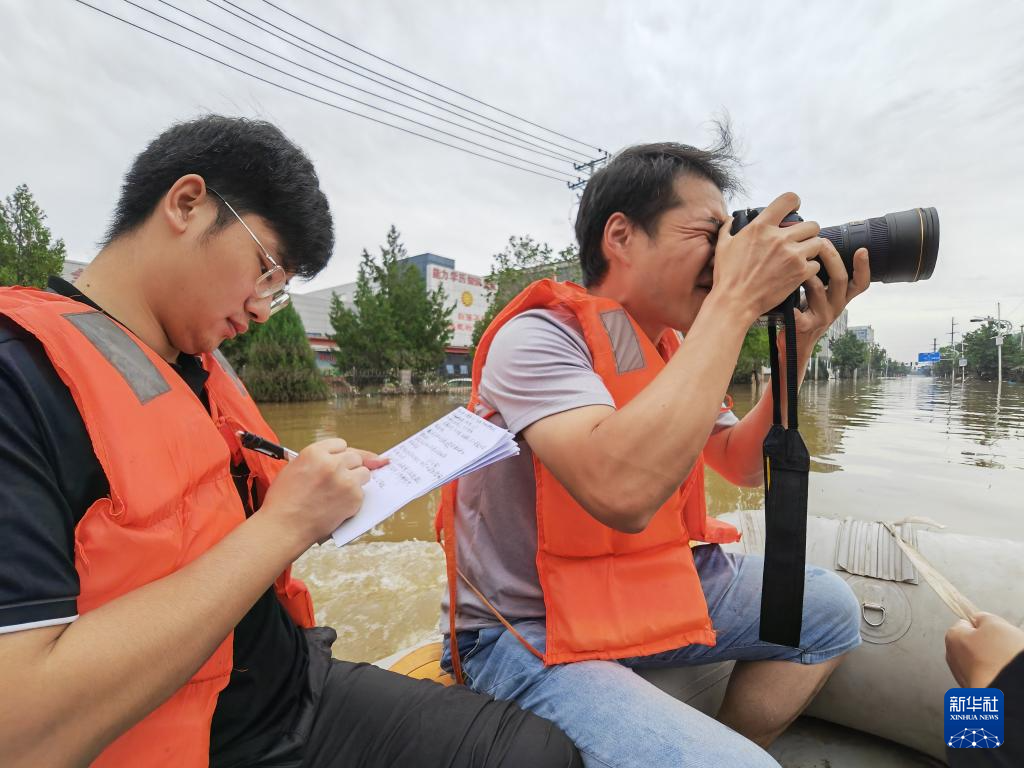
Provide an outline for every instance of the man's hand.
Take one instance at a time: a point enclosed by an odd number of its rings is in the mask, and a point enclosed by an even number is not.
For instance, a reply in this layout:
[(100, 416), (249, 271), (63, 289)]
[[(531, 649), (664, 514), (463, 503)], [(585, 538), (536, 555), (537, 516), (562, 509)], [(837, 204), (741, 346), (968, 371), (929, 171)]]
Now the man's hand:
[(748, 321), (752, 322), (775, 307), (800, 286), (818, 273), (819, 265), (812, 260), (820, 254), (819, 227), (816, 222), (802, 222), (783, 227), (781, 223), (786, 216), (799, 208), (800, 200), (795, 193), (785, 193), (777, 198), (735, 236), (730, 235), (732, 220), (726, 221), (720, 229), (714, 259), (714, 280), (712, 294), (727, 295), (737, 306), (748, 307)]
[[(819, 231), (813, 221), (774, 227), (780, 232), (798, 231), (809, 240), (798, 242), (798, 253), (809, 259), (820, 258), (829, 276), (828, 289), (817, 275), (817, 264), (812, 261), (808, 264), (815, 272), (803, 281), (807, 299), (807, 307), (796, 311), (798, 387), (802, 380), (816, 342), (854, 297), (866, 290), (871, 281), (867, 249), (860, 249), (853, 255), (854, 274), (851, 280), (837, 251), (829, 240), (817, 236)], [(762, 443), (772, 421), (772, 398), (770, 388), (759, 403), (738, 424), (713, 434), (705, 446), (705, 457), (713, 468), (733, 483), (744, 486), (754, 486), (763, 482)], [(782, 195), (769, 208), (777, 206), (770, 221), (779, 221), (779, 211), (786, 209), (784, 216), (792, 209), (786, 207), (800, 202), (796, 195)], [(778, 335), (780, 359), (786, 359), (785, 333), (781, 330)], [(770, 209), (766, 210), (732, 240), (735, 244), (749, 228), (755, 226)], [(795, 290), (794, 286), (763, 311), (769, 311)], [(788, 404), (785, 397), (780, 404), (784, 424), (788, 418)], [(786, 371), (784, 365), (780, 377), (785, 392)], [(716, 250), (716, 273), (719, 266), (719, 257)], [(810, 229), (798, 230), (806, 225), (811, 225)]]
[(980, 688), (989, 686), (1002, 669), (1016, 656), (1024, 650), (1024, 631), (998, 616), (988, 613), (978, 613), (975, 626), (962, 619), (948, 630), (945, 637), (947, 663), (959, 686), (967, 688)]
[(867, 249), (861, 248), (854, 253), (853, 260), (854, 273), (851, 281), (838, 252), (832, 243), (824, 238), (818, 238), (818, 255), (824, 264), (829, 277), (829, 284), (827, 288), (816, 274), (803, 283), (808, 305), (795, 313), (798, 338), (802, 347), (805, 342), (811, 347), (822, 336), (853, 298), (867, 290), (870, 283), (870, 269)]
[(370, 467), (382, 466), (382, 458), (350, 448), (342, 438), (330, 438), (309, 445), (281, 471), (269, 489), (264, 503), (258, 513), (282, 522), (288, 535), (293, 537), (299, 554), (314, 543), (325, 539), (342, 523), (357, 513), (363, 502), (363, 487), (370, 477)]

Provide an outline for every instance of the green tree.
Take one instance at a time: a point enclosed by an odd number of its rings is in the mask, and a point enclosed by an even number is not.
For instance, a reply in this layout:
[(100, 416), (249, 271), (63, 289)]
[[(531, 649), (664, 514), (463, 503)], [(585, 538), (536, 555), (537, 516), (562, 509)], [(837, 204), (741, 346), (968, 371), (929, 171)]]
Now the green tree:
[[(967, 360), (969, 373), (987, 381), (994, 381), (998, 374), (998, 349), (996, 344), (997, 326), (993, 321), (987, 321), (983, 325), (963, 336), (963, 354)], [(1018, 334), (1010, 334), (1003, 337), (1002, 354), (1003, 378), (1008, 378), (1010, 372), (1024, 364), (1024, 356), (1021, 352)]]
[(951, 372), (955, 367), (959, 373), (958, 362), (960, 355), (959, 345), (955, 347), (948, 345), (942, 347), (938, 350), (940, 354), (940, 360), (932, 363), (932, 372), (934, 376), (948, 378)]
[(385, 371), (407, 368), (419, 373), (428, 373), (441, 365), (452, 334), (451, 321), (452, 305), (447, 304), (443, 286), (428, 292), (422, 275), (416, 267), (403, 261), (407, 254), (397, 230), (392, 224), (378, 258), (363, 250), (354, 297), (354, 310), (346, 308), (336, 295), (332, 298), (330, 317), (339, 349), (337, 361), (340, 370), (366, 369)]
[(331, 297), (330, 320), (335, 333), (333, 337), (337, 343), (336, 364), (339, 370), (346, 371), (359, 368), (381, 371), (391, 370), (393, 362), (391, 353), (397, 343), (390, 305), (383, 294), (377, 291), (371, 281), (374, 265), (372, 257), (364, 249), (358, 274), (356, 289), (353, 297), (355, 311), (348, 309), (336, 294)]
[(880, 373), (884, 371), (887, 362), (889, 358), (886, 350), (878, 344), (874, 342), (869, 342), (865, 344), (865, 361), (858, 367), (862, 373)]
[(44, 223), (46, 215), (35, 201), (26, 184), (17, 186), (13, 195), (0, 202), (0, 285), (14, 285), (44, 287), (49, 276), (61, 274), (66, 254), (63, 239), (51, 240), (51, 233)]
[(545, 278), (551, 278), (560, 281), (582, 282), (582, 272), (578, 257), (578, 251), (576, 245), (570, 245), (556, 252), (546, 243), (539, 243), (528, 235), (519, 237), (511, 236), (504, 249), (492, 257), (492, 267), (486, 278), (488, 289), (488, 306), (482, 318), (476, 323), (472, 337), (472, 348), (474, 353), (482, 334), (497, 314), (519, 293), (531, 282)]
[(888, 373), (889, 376), (904, 376), (910, 373), (911, 369), (911, 365), (905, 362), (899, 361), (889, 358)]
[[(1024, 331), (1004, 337), (1004, 375), (1009, 379), (1015, 381), (1024, 381)], [(1007, 362), (1007, 358), (1010, 358), (1010, 362)]]
[(293, 306), (289, 305), (262, 324), (255, 324), (249, 332), (222, 344), (221, 349), (242, 379), (253, 398), (259, 402), (285, 402), (319, 400), (329, 397), (330, 389), (316, 365), (314, 353), (309, 344), (301, 319)]
[(838, 371), (840, 377), (849, 375), (865, 363), (867, 356), (867, 344), (859, 340), (853, 333), (848, 331), (833, 341), (831, 347), (832, 354), (831, 358), (833, 367)]
[(748, 330), (744, 339), (733, 375), (733, 381), (738, 383), (749, 382), (752, 374), (759, 373), (762, 367), (769, 364), (769, 353), (768, 330), (764, 327), (753, 327)]

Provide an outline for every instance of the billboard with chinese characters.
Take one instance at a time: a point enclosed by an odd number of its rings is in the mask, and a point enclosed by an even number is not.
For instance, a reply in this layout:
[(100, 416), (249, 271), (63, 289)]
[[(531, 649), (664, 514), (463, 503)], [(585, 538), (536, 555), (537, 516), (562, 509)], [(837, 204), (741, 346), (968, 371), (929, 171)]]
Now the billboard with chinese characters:
[(434, 263), (426, 265), (426, 275), (427, 291), (434, 291), (439, 285), (444, 288), (447, 303), (455, 303), (451, 318), (453, 333), (450, 345), (454, 347), (471, 347), (473, 330), (476, 322), (482, 318), (487, 306), (487, 291), (482, 277), (455, 270)]

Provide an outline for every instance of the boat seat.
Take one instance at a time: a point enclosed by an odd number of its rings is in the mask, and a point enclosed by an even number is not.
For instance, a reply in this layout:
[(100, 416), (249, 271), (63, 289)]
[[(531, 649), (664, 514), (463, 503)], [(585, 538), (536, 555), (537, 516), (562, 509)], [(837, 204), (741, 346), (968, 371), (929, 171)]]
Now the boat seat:
[(419, 647), (404, 655), (390, 665), (389, 670), (416, 679), (427, 679), (448, 686), (455, 685), (454, 678), (440, 667), (440, 662), (442, 651), (442, 645), (440, 641)]

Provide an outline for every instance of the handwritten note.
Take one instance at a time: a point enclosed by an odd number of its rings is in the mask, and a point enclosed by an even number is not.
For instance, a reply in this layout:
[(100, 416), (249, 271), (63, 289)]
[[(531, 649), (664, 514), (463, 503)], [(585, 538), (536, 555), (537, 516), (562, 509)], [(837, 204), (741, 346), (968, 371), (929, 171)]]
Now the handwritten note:
[(360, 511), (333, 532), (332, 537), (337, 546), (342, 546), (374, 527), (411, 501), (450, 481), (502, 459), (518, 454), (519, 450), (511, 433), (460, 407), (381, 455), (390, 459), (390, 464), (373, 472), (370, 481), (364, 488), (365, 498)]

